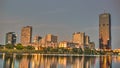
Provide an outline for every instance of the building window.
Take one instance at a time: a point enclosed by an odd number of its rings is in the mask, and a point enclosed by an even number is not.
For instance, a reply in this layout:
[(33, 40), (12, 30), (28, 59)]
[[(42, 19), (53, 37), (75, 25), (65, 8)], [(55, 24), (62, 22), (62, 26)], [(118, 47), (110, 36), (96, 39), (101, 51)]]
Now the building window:
[(105, 24), (102, 25), (105, 26)]

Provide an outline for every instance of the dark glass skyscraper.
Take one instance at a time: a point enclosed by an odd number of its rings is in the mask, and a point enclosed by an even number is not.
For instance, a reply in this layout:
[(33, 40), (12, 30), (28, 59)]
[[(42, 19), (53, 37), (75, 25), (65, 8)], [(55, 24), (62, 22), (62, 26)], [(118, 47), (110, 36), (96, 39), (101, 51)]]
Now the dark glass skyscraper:
[(13, 46), (16, 42), (16, 36), (15, 32), (10, 32), (6, 33), (6, 44), (13, 44)]
[(102, 49), (111, 49), (111, 15), (108, 13), (102, 13), (104, 14), (100, 14), (99, 17), (99, 48)]

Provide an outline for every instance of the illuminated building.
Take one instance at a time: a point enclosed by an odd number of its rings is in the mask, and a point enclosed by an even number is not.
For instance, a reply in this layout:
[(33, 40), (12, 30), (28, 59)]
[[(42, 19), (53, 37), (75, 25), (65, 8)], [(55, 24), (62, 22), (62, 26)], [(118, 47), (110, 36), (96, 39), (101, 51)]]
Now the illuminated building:
[(72, 36), (73, 43), (78, 43), (79, 45), (79, 47), (83, 47), (85, 44), (85, 33), (83, 32), (77, 32), (73, 33), (73, 38)]
[(109, 13), (102, 13), (104, 14), (100, 14), (99, 17), (99, 48), (102, 49), (111, 49), (111, 17)]
[(52, 47), (56, 46), (58, 38), (58, 37), (51, 34), (47, 34), (45, 38), (45, 43), (46, 47), (50, 46), (48, 47)]
[(43, 38), (39, 36), (35, 36), (33, 42), (35, 43), (37, 43)]
[(32, 26), (25, 26), (27, 27), (23, 27), (21, 31), (21, 44), (25, 46), (26, 46), (31, 43), (32, 35)]

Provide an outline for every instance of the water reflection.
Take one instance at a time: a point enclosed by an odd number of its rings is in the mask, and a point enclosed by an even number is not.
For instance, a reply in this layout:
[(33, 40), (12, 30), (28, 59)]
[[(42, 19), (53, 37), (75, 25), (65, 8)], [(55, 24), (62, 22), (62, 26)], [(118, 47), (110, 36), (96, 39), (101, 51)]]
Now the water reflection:
[[(0, 64), (3, 63), (3, 67), (0, 65), (1, 68), (97, 68), (95, 67), (100, 68), (112, 68), (112, 58), (114, 61), (116, 57), (108, 56), (68, 56), (60, 55), (62, 56), (52, 55), (47, 55), (33, 54), (29, 55), (31, 54), (0, 54), (0, 59), (2, 59), (3, 61), (0, 60)], [(97, 62), (98, 61), (100, 62)]]
[(112, 68), (112, 56), (108, 55), (109, 56), (100, 56), (100, 68)]
[(14, 59), (13, 54), (7, 54), (2, 56), (5, 58), (4, 61), (4, 68), (14, 68)]

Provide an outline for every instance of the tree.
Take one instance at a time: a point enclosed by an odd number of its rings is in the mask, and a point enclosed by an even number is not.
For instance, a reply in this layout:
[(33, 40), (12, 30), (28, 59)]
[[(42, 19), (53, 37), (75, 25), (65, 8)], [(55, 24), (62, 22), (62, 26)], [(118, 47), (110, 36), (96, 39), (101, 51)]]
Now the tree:
[(29, 50), (34, 50), (35, 48), (36, 47), (32, 46), (29, 45), (25, 48)]
[(6, 43), (5, 48), (9, 49), (13, 49), (14, 47), (15, 46), (11, 44), (7, 44)]
[(4, 47), (5, 46), (0, 44), (0, 49), (3, 49)]
[(21, 45), (23, 44), (17, 44), (16, 49), (21, 50), (25, 48)]
[(90, 48), (86, 47), (85, 49), (84, 47), (84, 54), (91, 54), (92, 52)]

